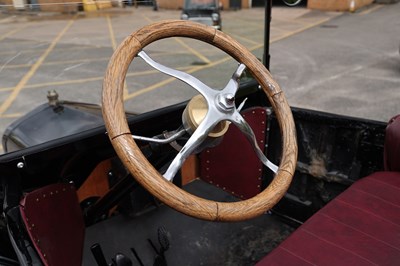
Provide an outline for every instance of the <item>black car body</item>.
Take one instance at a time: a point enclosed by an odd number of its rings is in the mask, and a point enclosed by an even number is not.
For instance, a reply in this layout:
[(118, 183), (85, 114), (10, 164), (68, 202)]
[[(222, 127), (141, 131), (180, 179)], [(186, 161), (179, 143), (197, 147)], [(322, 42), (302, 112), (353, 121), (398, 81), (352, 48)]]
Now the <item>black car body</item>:
[(188, 20), (200, 23), (211, 26), (219, 30), (223, 29), (222, 28), (220, 11), (219, 2), (216, 0), (184, 0), (184, 7), (181, 14), (181, 19)]

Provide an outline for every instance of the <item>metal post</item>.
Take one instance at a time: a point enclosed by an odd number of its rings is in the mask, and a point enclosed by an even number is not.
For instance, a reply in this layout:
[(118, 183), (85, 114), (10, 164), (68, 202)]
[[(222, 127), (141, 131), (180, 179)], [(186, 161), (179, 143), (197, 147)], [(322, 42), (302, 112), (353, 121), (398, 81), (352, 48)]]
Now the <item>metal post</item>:
[(264, 49), (263, 62), (267, 69), (269, 70), (270, 66), (270, 56), (269, 52), (270, 38), (270, 32), (271, 14), (272, 4), (272, 0), (265, 0), (265, 17), (264, 36)]

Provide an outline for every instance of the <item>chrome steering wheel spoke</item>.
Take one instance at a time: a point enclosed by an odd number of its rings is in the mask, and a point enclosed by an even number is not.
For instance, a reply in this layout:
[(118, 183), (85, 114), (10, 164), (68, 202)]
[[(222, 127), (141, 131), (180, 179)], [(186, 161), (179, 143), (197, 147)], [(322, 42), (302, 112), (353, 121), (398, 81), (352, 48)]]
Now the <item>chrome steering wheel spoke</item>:
[(150, 58), (150, 56), (142, 50), (137, 55), (141, 58), (148, 64), (157, 70), (163, 73), (176, 78), (184, 82), (189, 85), (195, 89), (206, 98), (211, 94), (214, 90), (193, 76), (185, 72), (170, 68), (159, 63)]
[(210, 132), (214, 127), (221, 120), (218, 116), (214, 118), (209, 111), (206, 116), (199, 126), (194, 132), (186, 143), (183, 147), (178, 153), (173, 160), (167, 170), (163, 175), (166, 180), (172, 181), (175, 176), (177, 172), (181, 167), (183, 163), (189, 155), (193, 154), (198, 147), (202, 144), (207, 137)]
[(249, 124), (247, 123), (243, 117), (239, 112), (235, 111), (232, 115), (231, 118), (232, 118), (231, 122), (233, 122), (242, 132), (250, 143), (260, 161), (273, 172), (276, 174), (278, 170), (278, 166), (275, 165), (275, 164), (268, 160), (268, 159), (260, 149), (253, 131)]
[(239, 84), (240, 78), (246, 67), (244, 64), (239, 64), (237, 68), (230, 79), (225, 87), (222, 91), (224, 94), (228, 94), (235, 95), (239, 87)]

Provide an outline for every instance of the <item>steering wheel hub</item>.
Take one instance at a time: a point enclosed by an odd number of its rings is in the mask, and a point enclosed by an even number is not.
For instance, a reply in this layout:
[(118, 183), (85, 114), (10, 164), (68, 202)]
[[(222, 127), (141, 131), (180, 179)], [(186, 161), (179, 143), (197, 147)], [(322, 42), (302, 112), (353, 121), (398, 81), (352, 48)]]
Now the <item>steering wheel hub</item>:
[(228, 112), (234, 109), (235, 105), (235, 97), (233, 94), (229, 93), (225, 94), (218, 94), (217, 99), (217, 105), (221, 111), (226, 112)]
[[(191, 134), (195, 131), (206, 116), (208, 109), (207, 103), (205, 99), (202, 95), (198, 94), (191, 99), (185, 109), (182, 116), (182, 120), (184, 127), (189, 134)], [(216, 138), (223, 136), (227, 132), (230, 123), (227, 121), (221, 121), (212, 129), (207, 137)]]

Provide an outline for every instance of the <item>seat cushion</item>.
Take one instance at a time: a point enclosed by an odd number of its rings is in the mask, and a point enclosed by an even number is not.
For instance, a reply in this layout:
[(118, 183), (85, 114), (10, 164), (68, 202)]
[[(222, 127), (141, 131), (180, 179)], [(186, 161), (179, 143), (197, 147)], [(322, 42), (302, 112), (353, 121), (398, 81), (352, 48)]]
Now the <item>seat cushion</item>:
[(256, 265), (383, 265), (400, 265), (400, 172), (377, 172), (358, 181), (343, 193), (333, 200), (308, 220), (271, 253)]

